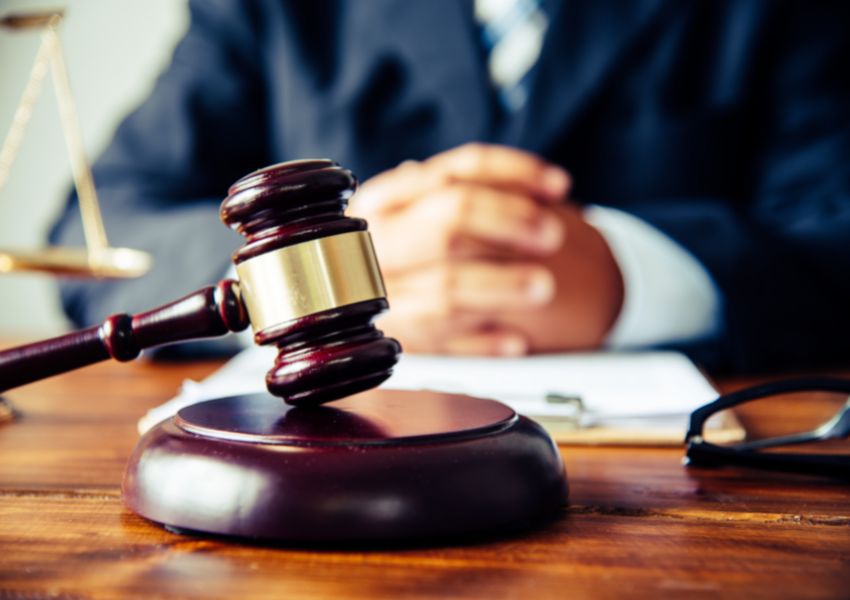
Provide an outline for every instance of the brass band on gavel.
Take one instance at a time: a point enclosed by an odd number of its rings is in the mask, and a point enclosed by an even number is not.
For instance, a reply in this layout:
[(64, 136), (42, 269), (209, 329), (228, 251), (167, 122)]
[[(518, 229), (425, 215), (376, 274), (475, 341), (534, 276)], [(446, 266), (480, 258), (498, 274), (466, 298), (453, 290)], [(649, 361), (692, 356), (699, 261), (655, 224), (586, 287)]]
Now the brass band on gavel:
[(237, 264), (236, 269), (240, 280), (241, 292), (255, 333), (293, 319), (358, 302), (387, 297), (369, 232), (356, 231), (316, 239), (281, 248), (249, 259)]

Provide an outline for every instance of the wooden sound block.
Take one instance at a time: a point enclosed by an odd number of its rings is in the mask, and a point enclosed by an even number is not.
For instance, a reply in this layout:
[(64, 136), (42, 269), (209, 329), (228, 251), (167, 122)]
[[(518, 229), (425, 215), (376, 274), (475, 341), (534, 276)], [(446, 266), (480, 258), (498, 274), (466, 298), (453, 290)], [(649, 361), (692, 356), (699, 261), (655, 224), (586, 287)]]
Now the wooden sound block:
[(124, 501), (137, 514), (174, 528), (250, 538), (313, 543), (400, 541), (505, 532), (531, 525), (556, 514), (567, 502), (567, 484), (562, 460), (555, 444), (540, 426), (498, 402), (460, 395), (374, 389), (322, 407), (293, 407), (268, 394), (231, 397), (189, 406), (145, 434), (129, 460), (123, 484)]

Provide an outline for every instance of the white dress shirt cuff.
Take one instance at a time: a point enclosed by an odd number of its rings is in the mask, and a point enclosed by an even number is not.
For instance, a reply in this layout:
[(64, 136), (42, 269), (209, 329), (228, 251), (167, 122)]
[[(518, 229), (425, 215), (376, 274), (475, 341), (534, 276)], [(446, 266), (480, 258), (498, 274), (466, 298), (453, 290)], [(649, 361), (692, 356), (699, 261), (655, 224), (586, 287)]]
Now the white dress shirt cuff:
[(718, 335), (722, 325), (722, 295), (710, 275), (699, 261), (672, 239), (644, 221), (628, 213), (613, 208), (591, 205), (584, 210), (584, 218), (602, 234), (619, 266), (624, 284), (624, 299), (621, 311), (606, 340), (606, 348), (624, 349), (694, 341)]

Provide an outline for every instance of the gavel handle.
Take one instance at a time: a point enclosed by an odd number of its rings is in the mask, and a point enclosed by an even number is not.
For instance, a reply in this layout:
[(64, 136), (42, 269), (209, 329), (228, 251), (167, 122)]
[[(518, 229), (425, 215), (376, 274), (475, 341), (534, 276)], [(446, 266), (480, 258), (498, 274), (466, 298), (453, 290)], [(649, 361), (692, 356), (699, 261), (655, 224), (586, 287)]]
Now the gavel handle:
[(42, 341), (10, 349), (0, 352), (0, 392), (110, 358), (126, 362), (137, 357), (143, 349), (170, 343), (220, 335), (245, 329), (249, 323), (237, 281), (223, 279), (215, 286), (209, 286), (171, 303), (137, 315), (119, 314), (108, 317), (103, 324)]

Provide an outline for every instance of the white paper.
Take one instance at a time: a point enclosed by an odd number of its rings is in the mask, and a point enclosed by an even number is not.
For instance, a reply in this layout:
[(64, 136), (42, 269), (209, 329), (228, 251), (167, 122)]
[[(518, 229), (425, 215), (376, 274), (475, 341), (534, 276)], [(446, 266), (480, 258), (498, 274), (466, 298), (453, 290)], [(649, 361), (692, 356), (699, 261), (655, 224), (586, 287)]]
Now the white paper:
[(453, 358), (429, 356), (405, 356), (386, 386), (401, 389), (430, 389), (499, 399), (528, 416), (557, 416), (570, 413), (571, 408), (545, 402), (547, 394), (581, 398), (586, 414), (600, 419), (671, 416), (686, 414), (716, 397), (717, 393), (690, 360), (683, 355), (672, 352), (637, 352), (633, 353), (598, 353), (541, 355), (523, 358)]
[[(682, 430), (689, 412), (717, 397), (716, 391), (688, 358), (675, 352), (637, 352), (633, 353), (598, 353), (542, 355), (522, 358), (470, 358), (403, 354), (391, 377), (382, 387), (408, 390), (425, 389), (465, 394), (499, 400), (529, 417), (574, 418), (583, 426), (613, 423), (638, 427), (651, 427), (663, 423), (676, 423)], [(138, 424), (141, 433), (174, 414), (184, 406), (212, 398), (264, 391), (264, 375), (273, 364), (276, 348), (253, 347), (244, 351), (202, 382), (186, 381), (177, 397), (150, 411)], [(575, 404), (551, 403), (552, 396), (581, 399), (583, 410), (578, 415)]]

